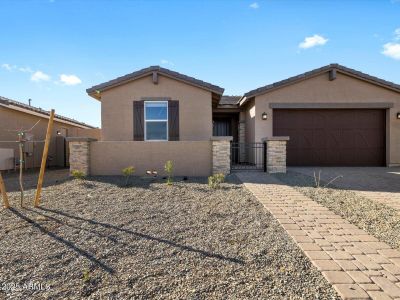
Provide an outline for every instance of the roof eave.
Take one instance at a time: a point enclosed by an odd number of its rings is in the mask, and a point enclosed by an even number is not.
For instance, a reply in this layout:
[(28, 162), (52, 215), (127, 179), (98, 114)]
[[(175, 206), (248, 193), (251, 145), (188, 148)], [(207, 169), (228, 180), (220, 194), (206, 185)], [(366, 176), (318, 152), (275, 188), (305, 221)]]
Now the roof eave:
[[(224, 89), (220, 87), (204, 82), (206, 85), (202, 85), (196, 82), (197, 81), (201, 83), (202, 81), (173, 71), (156, 66), (151, 66), (151, 67), (140, 70), (127, 75), (122, 76), (104, 83), (96, 85), (92, 87), (87, 89), (86, 92), (92, 97), (98, 100), (102, 99), (101, 98), (101, 92), (105, 91), (130, 82), (150, 75), (154, 72), (156, 72), (163, 76), (197, 87), (222, 96)], [(181, 77), (186, 77), (191, 80), (187, 80)], [(174, 76), (174, 73), (180, 75), (178, 76)], [(95, 95), (99, 93), (99, 96)]]
[[(314, 77), (331, 70), (334, 69), (338, 72), (370, 83), (400, 93), (400, 86), (377, 77), (366, 74), (346, 67), (338, 64), (331, 64), (326, 66), (295, 76), (264, 86), (248, 92), (244, 94), (244, 97), (248, 99), (288, 86)], [(243, 105), (247, 100), (241, 104), (239, 105)]]
[[(0, 106), (9, 109), (32, 115), (38, 116), (44, 118), (49, 118), (50, 112), (37, 107), (29, 106), (23, 103), (0, 96)], [(86, 129), (96, 129), (97, 127), (69, 118), (56, 114), (54, 119), (59, 122)]]

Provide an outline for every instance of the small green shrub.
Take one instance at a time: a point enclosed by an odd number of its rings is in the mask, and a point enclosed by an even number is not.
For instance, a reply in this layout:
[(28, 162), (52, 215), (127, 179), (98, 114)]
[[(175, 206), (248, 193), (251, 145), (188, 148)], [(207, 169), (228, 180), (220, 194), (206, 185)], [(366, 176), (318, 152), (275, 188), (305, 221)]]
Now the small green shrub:
[(71, 173), (72, 177), (75, 179), (81, 180), (84, 179), (85, 175), (84, 172), (77, 170), (72, 170)]
[(135, 172), (135, 168), (132, 166), (128, 166), (130, 167), (127, 167), (123, 169), (122, 168), (122, 173), (125, 177), (126, 178), (125, 185), (128, 185), (129, 183), (129, 179), (131, 175)]
[(167, 183), (168, 185), (172, 185), (173, 181), (173, 162), (170, 160), (168, 160), (165, 164), (164, 168), (166, 173), (167, 173)]
[(90, 271), (87, 269), (85, 269), (85, 271), (84, 269), (82, 273), (83, 277), (83, 281), (84, 283), (88, 283), (90, 280)]
[(225, 175), (221, 173), (220, 173), (208, 177), (208, 184), (210, 187), (215, 189), (220, 188), (221, 182), (222, 184), (225, 180)]

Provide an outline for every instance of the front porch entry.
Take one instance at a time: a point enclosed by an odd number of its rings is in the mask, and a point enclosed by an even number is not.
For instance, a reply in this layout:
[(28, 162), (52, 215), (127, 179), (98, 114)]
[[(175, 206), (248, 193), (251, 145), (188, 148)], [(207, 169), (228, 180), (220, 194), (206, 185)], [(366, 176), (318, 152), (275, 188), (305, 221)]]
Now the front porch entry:
[(266, 172), (266, 142), (252, 143), (239, 143), (231, 142), (231, 171), (243, 170), (247, 170), (262, 171)]
[(266, 172), (266, 144), (263, 142), (245, 142), (244, 123), (240, 122), (240, 112), (226, 112), (224, 113), (213, 113), (213, 136), (232, 136), (233, 138), (230, 149), (231, 171), (245, 170), (262, 171)]

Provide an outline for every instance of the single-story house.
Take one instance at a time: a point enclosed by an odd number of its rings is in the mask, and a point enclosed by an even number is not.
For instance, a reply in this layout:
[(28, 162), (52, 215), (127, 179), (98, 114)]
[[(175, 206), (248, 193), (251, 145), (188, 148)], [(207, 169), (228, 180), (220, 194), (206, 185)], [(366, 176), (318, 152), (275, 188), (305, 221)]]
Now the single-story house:
[[(122, 168), (131, 165), (135, 166), (139, 175), (149, 170), (162, 171), (165, 160), (173, 160), (177, 175), (207, 175), (215, 171), (217, 165), (225, 164), (225, 168), (259, 168), (268, 159), (276, 154), (276, 149), (269, 152), (264, 150), (262, 143), (266, 137), (268, 141), (278, 140), (287, 146), (287, 158), (277, 159), (289, 165), (304, 166), (400, 166), (400, 86), (337, 64), (330, 65), (250, 91), (241, 96), (224, 96), (224, 88), (157, 66), (152, 66), (89, 88), (86, 93), (101, 102), (102, 136), (101, 141), (77, 140), (88, 152), (84, 159), (74, 158), (74, 165), (92, 174), (120, 174)], [(226, 167), (226, 157), (229, 163)]]
[[(24, 143), (25, 168), (29, 168), (40, 167), (49, 116), (49, 112), (39, 108), (0, 96), (0, 170), (11, 169), (15, 167), (19, 162), (18, 140), (17, 131), (21, 129), (27, 130), (33, 127), (26, 138), (29, 140)], [(100, 129), (94, 127), (84, 123), (56, 114), (54, 119), (52, 136), (49, 151), (48, 165), (63, 167), (68, 166), (68, 146), (64, 139), (69, 136), (88, 136), (96, 138), (100, 138)]]

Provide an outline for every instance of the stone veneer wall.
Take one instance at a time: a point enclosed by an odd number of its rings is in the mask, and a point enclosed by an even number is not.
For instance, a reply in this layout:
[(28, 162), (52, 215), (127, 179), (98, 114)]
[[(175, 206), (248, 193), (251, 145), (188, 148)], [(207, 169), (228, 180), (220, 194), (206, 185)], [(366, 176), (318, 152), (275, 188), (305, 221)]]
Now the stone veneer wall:
[(231, 154), (230, 147), (230, 143), (234, 137), (228, 136), (215, 136), (211, 138), (212, 144), (212, 173), (215, 174), (221, 173), (225, 175), (230, 173)]
[(238, 132), (239, 140), (239, 162), (246, 162), (247, 160), (246, 149), (245, 145), (246, 139), (245, 141), (246, 135), (245, 137), (246, 132), (245, 131), (246, 125), (245, 121), (241, 120), (243, 121), (239, 121), (239, 128)]
[(70, 173), (74, 170), (81, 171), (86, 175), (90, 175), (90, 142), (95, 141), (97, 139), (87, 138), (78, 138), (71, 137), (66, 139), (69, 143), (70, 154), (69, 157), (70, 169)]
[(272, 137), (263, 139), (266, 143), (267, 172), (270, 173), (286, 173), (286, 164), (287, 146), (287, 142), (289, 139), (289, 137)]

